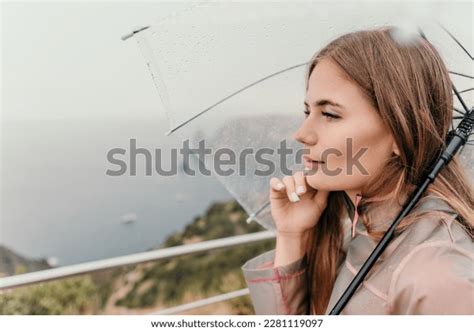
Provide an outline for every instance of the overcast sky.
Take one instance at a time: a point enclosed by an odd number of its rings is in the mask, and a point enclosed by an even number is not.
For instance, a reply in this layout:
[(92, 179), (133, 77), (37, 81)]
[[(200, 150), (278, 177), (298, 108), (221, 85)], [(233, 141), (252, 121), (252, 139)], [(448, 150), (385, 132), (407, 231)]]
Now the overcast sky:
[(2, 111), (4, 119), (51, 118), (104, 117), (156, 117), (162, 113), (157, 109), (161, 104), (135, 40), (122, 41), (121, 36), (131, 31), (134, 27), (147, 24), (154, 19), (166, 16), (186, 6), (186, 2), (170, 3), (166, 2), (154, 3), (117, 2), (91, 3), (82, 2), (24, 3), (2, 3), (2, 88), (3, 100)]
[[(153, 84), (135, 40), (122, 41), (120, 37), (138, 26), (143, 26), (189, 6), (189, 2), (147, 2), (143, 3), (129, 2), (106, 2), (96, 3), (60, 1), (49, 3), (40, 2), (14, 3), (2, 2), (2, 114), (4, 119), (53, 118), (98, 117), (156, 117), (162, 115), (160, 98)], [(447, 2), (435, 6), (420, 2), (415, 6), (411, 1), (406, 7), (421, 10), (452, 24), (469, 19), (472, 23), (472, 5), (469, 1), (461, 5)], [(378, 8), (371, 13), (387, 13), (386, 5), (378, 1)], [(331, 18), (334, 22), (345, 18), (341, 16)], [(360, 20), (368, 19), (361, 10)]]

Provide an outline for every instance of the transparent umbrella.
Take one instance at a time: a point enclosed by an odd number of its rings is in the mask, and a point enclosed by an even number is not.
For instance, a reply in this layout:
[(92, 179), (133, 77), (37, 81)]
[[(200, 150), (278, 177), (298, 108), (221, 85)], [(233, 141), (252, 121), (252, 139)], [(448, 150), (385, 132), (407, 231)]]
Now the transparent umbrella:
[[(206, 147), (211, 152), (200, 158), (205, 166), (203, 173), (216, 176), (252, 218), (269, 230), (275, 229), (270, 212), (268, 197), (270, 175), (280, 177), (303, 167), (296, 152), (302, 148), (291, 136), (302, 122), (307, 64), (314, 52), (341, 33), (384, 25), (395, 25), (401, 28), (400, 39), (404, 38), (403, 32), (419, 25), (444, 57), (452, 74), (452, 80), (467, 104), (472, 105), (472, 60), (454, 40), (434, 19), (446, 24), (467, 49), (472, 49), (469, 9), (450, 5), (445, 10), (433, 4), (361, 3), (282, 2), (276, 3), (213, 2), (209, 3), (196, 3), (187, 9), (136, 30), (122, 39), (135, 36), (162, 101), (169, 123), (169, 132), (189, 141), (189, 148)], [(468, 142), (462, 150), (461, 157), (472, 178), (473, 158), (472, 142)], [(453, 126), (457, 125), (465, 110), (456, 98)], [(234, 167), (218, 165), (217, 159), (230, 161)], [(284, 148), (292, 151), (291, 155), (285, 155)]]

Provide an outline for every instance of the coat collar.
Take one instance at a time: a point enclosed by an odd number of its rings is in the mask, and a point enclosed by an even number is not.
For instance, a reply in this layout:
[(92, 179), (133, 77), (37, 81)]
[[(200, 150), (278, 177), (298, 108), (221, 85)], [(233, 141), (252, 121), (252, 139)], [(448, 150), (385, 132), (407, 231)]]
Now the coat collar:
[[(374, 223), (371, 228), (376, 231), (386, 231), (391, 224), (392, 224), (396, 217), (403, 208), (403, 206), (393, 206), (387, 207), (382, 205), (374, 211), (373, 210), (371, 215), (375, 218)], [(343, 191), (344, 202), (347, 214), (352, 223), (351, 234), (352, 239), (356, 236), (356, 228), (359, 232), (363, 232), (367, 233), (367, 229), (359, 217), (356, 207), (359, 205), (362, 196), (355, 196), (356, 206), (352, 201), (346, 192)], [(452, 207), (440, 198), (433, 195), (427, 195), (420, 199), (411, 212), (415, 210), (420, 211), (428, 210), (446, 212), (452, 214), (456, 214)]]

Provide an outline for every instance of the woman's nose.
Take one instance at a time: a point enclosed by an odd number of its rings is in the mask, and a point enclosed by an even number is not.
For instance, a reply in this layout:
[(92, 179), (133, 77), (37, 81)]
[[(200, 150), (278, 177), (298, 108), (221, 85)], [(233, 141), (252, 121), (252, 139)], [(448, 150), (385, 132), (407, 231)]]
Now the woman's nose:
[(313, 127), (312, 129), (308, 124), (309, 121), (304, 121), (300, 128), (293, 134), (294, 139), (303, 144), (308, 145), (312, 145), (316, 144), (317, 140), (317, 136)]

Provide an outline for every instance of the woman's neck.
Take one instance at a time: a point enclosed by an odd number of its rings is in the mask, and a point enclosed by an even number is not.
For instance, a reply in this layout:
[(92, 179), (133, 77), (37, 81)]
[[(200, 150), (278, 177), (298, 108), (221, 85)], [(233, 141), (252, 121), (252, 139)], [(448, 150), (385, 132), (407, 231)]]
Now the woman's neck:
[(351, 200), (353, 205), (355, 206), (356, 204), (356, 196), (357, 194), (361, 194), (361, 190), (360, 189), (357, 189), (353, 190), (345, 190), (346, 193)]
[[(403, 204), (401, 206), (398, 202), (397, 199), (391, 200), (390, 199), (372, 206), (369, 210), (366, 211), (368, 217), (374, 230), (381, 231), (379, 230), (385, 231), (387, 228), (393, 221), (401, 210), (403, 205), (406, 200), (406, 195), (404, 195), (402, 200)], [(348, 196), (352, 202), (353, 206), (357, 206), (357, 195), (361, 194), (361, 190), (345, 190), (345, 192)]]

